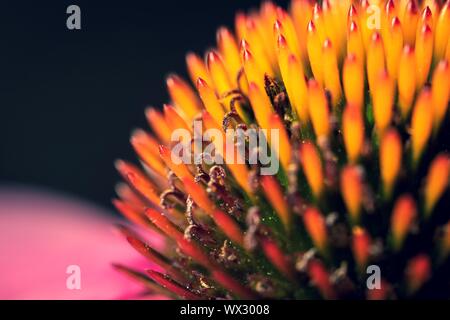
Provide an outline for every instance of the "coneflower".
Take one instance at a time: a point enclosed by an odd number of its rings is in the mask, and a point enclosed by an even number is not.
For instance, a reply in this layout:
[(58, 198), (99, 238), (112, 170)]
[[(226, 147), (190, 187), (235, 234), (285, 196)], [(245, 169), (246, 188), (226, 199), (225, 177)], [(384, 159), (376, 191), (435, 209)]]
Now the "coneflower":
[[(450, 84), (450, 1), (424, 0), (372, 1), (330, 0), (319, 1), (293, 0), (288, 12), (270, 2), (264, 2), (259, 10), (236, 14), (235, 33), (222, 26), (217, 33), (217, 48), (207, 52), (205, 60), (191, 52), (186, 57), (191, 83), (174, 74), (166, 79), (171, 102), (161, 110), (150, 108), (145, 112), (153, 133), (138, 130), (133, 133), (131, 142), (142, 163), (142, 168), (120, 160), (116, 165), (127, 184), (118, 188), (119, 199), (113, 200), (117, 209), (135, 224), (159, 231), (167, 240), (166, 250), (159, 252), (148, 246), (140, 236), (127, 227), (119, 228), (134, 248), (161, 268), (157, 270), (133, 270), (121, 265), (116, 267), (146, 285), (149, 289), (173, 298), (194, 299), (268, 298), (273, 299), (339, 299), (343, 298), (376, 299), (419, 297), (450, 297), (448, 258), (450, 251), (448, 116)], [(205, 153), (195, 165), (178, 160), (171, 152), (171, 135), (177, 128), (195, 134), (194, 120), (201, 121), (202, 129), (218, 129), (220, 133), (214, 142), (216, 154), (223, 157), (226, 151), (219, 140), (227, 138), (227, 129), (278, 129), (277, 148), (273, 148), (269, 132), (267, 140), (280, 164), (276, 175), (261, 175), (262, 163), (231, 161), (219, 164), (207, 162)], [(374, 288), (366, 284), (371, 264), (380, 268), (379, 286)]]

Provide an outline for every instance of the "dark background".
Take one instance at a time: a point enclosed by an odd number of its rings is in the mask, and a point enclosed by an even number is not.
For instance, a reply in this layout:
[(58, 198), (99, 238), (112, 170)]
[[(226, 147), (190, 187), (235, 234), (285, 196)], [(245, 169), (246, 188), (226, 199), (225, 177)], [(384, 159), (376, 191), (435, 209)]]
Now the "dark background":
[[(0, 9), (0, 185), (16, 184), (43, 187), (68, 193), (109, 207), (115, 184), (119, 179), (112, 163), (117, 157), (137, 161), (129, 142), (130, 131), (137, 127), (147, 128), (143, 110), (150, 105), (160, 107), (168, 98), (165, 87), (165, 76), (172, 71), (186, 75), (185, 54), (190, 50), (203, 54), (204, 50), (215, 44), (215, 31), (221, 25), (233, 26), (235, 12), (240, 9), (247, 10), (260, 4), (260, 0), (248, 1), (217, 0), (209, 1), (1, 1)], [(81, 7), (81, 30), (67, 30), (66, 25), (66, 9), (71, 3)], [(277, 1), (285, 6), (287, 1)]]

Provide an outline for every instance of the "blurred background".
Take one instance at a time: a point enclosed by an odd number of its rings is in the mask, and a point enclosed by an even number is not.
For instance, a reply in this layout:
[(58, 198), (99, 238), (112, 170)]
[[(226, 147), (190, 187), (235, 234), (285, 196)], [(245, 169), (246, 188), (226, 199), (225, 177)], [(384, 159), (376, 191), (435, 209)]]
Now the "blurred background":
[[(136, 160), (129, 142), (130, 132), (137, 127), (147, 128), (143, 110), (150, 105), (159, 107), (168, 100), (164, 79), (169, 72), (176, 72), (186, 76), (185, 54), (190, 50), (203, 54), (204, 50), (215, 44), (215, 31), (221, 25), (233, 26), (235, 12), (240, 9), (246, 10), (259, 5), (259, 0), (234, 1), (230, 0), (196, 1), (10, 1), (1, 5), (0, 96), (1, 115), (0, 136), (0, 185), (8, 187), (18, 185), (61, 192), (87, 200), (111, 209), (110, 199), (114, 196), (114, 185), (119, 179), (112, 163), (117, 158)], [(66, 7), (76, 3), (81, 9), (81, 30), (67, 30), (66, 25)], [(287, 1), (277, 1), (286, 7)]]

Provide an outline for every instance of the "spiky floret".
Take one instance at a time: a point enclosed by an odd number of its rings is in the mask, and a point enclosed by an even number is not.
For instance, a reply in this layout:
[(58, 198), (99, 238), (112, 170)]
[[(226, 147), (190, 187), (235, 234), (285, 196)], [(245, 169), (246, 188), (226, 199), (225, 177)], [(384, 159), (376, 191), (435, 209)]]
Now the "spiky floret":
[[(144, 170), (124, 161), (117, 161), (117, 168), (127, 183), (117, 189), (120, 199), (113, 201), (118, 210), (136, 224), (157, 230), (168, 239), (166, 252), (157, 252), (127, 227), (120, 228), (132, 246), (161, 268), (164, 272), (131, 270), (123, 266), (117, 268), (170, 297), (193, 299), (231, 298), (358, 298), (379, 299), (432, 296), (449, 297), (448, 257), (450, 252), (448, 113), (450, 82), (450, 2), (402, 0), (396, 1), (321, 1), (293, 0), (289, 13), (269, 2), (263, 3), (259, 11), (236, 14), (235, 34), (223, 26), (217, 31), (217, 48), (206, 53), (206, 62), (194, 53), (187, 54), (187, 65), (193, 86), (176, 75), (168, 76), (167, 84), (172, 103), (160, 111), (150, 108), (146, 113), (153, 135), (137, 129), (130, 140), (143, 165)], [(201, 120), (204, 128), (220, 129), (224, 138), (227, 127), (280, 129), (279, 172), (273, 176), (259, 176), (261, 166), (230, 162), (220, 165), (178, 163), (170, 154), (171, 132), (179, 127), (193, 133), (192, 120)], [(381, 271), (381, 288), (368, 290), (366, 282), (368, 265), (378, 265)], [(378, 16), (371, 16), (371, 4), (380, 9), (380, 29), (370, 27)], [(223, 155), (224, 149), (218, 144), (215, 152)]]

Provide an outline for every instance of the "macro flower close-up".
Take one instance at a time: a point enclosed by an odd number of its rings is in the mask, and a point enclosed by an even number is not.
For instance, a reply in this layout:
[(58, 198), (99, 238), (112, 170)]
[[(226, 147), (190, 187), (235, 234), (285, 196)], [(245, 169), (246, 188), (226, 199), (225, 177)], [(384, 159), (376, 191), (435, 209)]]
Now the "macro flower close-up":
[[(0, 87), (3, 116), (0, 167), (0, 300), (161, 300), (150, 310), (179, 315), (215, 316), (233, 314), (274, 315), (279, 311), (271, 302), (289, 303), (300, 300), (450, 300), (450, 292), (450, 28), (450, 0), (260, 0), (252, 1), (216, 1), (109, 3), (82, 2), (45, 7), (38, 4), (5, 6), (3, 22), (11, 29), (5, 37), (5, 85)], [(246, 305), (230, 300), (247, 300)]]
[[(162, 268), (163, 272), (152, 270), (137, 270), (120, 265), (118, 269), (160, 293), (172, 298), (193, 299), (357, 299), (450, 298), (450, 285), (448, 257), (450, 250), (448, 114), (450, 79), (449, 57), (450, 3), (437, 1), (321, 1), (293, 0), (287, 11), (269, 1), (247, 13), (236, 13), (234, 30), (221, 26), (217, 32), (217, 46), (207, 51), (204, 58), (194, 53), (187, 53), (186, 60), (190, 81), (173, 74), (166, 78), (171, 101), (161, 109), (149, 107), (145, 112), (152, 133), (139, 129), (132, 133), (131, 142), (142, 165), (138, 166), (120, 159), (115, 165), (126, 183), (118, 188), (114, 205), (128, 219), (145, 228), (157, 229), (167, 240), (167, 250), (159, 252), (150, 246), (129, 228), (123, 228), (122, 233), (133, 248)], [(268, 145), (272, 161), (279, 161), (279, 169), (272, 175), (262, 174), (263, 168), (270, 164), (261, 160), (250, 162), (251, 155)], [(179, 128), (190, 134), (181, 152), (175, 152), (173, 134)], [(266, 130), (258, 145), (252, 144), (250, 130)], [(205, 129), (215, 129), (215, 134), (205, 138)], [(241, 132), (244, 137), (230, 136), (234, 132)], [(201, 149), (192, 156), (191, 147)], [(202, 148), (208, 141), (211, 148)]]

